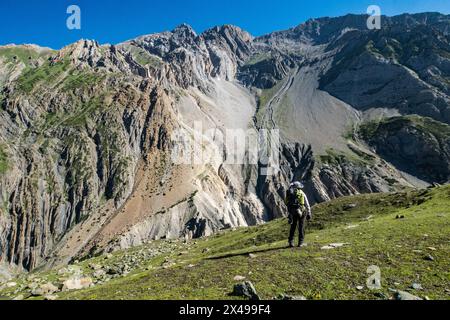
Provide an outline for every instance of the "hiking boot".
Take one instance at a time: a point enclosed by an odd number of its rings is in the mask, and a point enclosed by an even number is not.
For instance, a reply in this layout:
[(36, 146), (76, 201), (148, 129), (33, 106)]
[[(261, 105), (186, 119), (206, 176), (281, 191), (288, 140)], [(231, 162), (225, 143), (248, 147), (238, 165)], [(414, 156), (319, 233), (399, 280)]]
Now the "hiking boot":
[(293, 241), (289, 241), (289, 247), (292, 248), (294, 247), (294, 242)]

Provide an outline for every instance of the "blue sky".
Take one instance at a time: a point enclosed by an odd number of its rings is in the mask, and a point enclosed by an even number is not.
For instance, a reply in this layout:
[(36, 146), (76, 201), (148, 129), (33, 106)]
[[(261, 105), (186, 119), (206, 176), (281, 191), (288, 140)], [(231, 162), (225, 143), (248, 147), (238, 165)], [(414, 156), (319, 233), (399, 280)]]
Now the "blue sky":
[[(215, 25), (228, 24), (235, 24), (255, 35), (261, 35), (272, 31), (285, 29), (299, 24), (310, 18), (328, 16), (337, 16), (349, 13), (365, 13), (369, 5), (374, 4), (379, 5), (384, 15), (394, 15), (406, 12), (438, 11), (450, 15), (450, 0), (283, 0), (167, 0), (163, 1), (155, 0), (33, 0), (0, 0), (0, 44), (17, 43), (33, 43), (57, 49), (81, 38), (95, 39), (102, 43), (118, 43), (140, 35), (169, 30), (182, 23), (189, 23), (198, 33)], [(70, 30), (66, 28), (67, 7), (74, 4), (81, 8), (81, 30)]]

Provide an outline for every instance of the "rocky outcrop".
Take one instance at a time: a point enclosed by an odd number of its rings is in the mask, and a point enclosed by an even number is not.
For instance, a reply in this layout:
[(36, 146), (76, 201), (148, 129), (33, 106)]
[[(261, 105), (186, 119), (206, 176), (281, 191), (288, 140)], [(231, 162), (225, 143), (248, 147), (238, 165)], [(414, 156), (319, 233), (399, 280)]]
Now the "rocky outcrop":
[(448, 93), (448, 85), (450, 61), (450, 38), (434, 27), (422, 24), (413, 26), (405, 30), (405, 25), (395, 24), (376, 32), (365, 30), (356, 30), (348, 32), (328, 46), (327, 50), (336, 52), (333, 64), (324, 74), (320, 81), (321, 88), (362, 111), (375, 108), (389, 108), (398, 110), (401, 114), (417, 114), (429, 117), (442, 122), (450, 123), (450, 97)]
[(299, 63), (291, 57), (278, 52), (266, 52), (262, 53), (259, 53), (251, 57), (239, 70), (237, 77), (241, 82), (247, 86), (262, 89), (269, 89), (275, 86), (280, 81), (285, 78), (294, 67)]
[(450, 126), (433, 120), (428, 118), (423, 118), (415, 116), (397, 117), (376, 122), (365, 123), (360, 129), (360, 134), (378, 153), (404, 171), (416, 176), (430, 183), (448, 183), (450, 180)]
[(1, 193), (5, 203), (0, 220), (0, 243), (1, 259), (31, 269), (40, 264), (43, 258), (49, 255), (60, 240), (75, 226), (82, 222), (106, 202), (112, 201), (115, 207), (120, 206), (132, 191), (136, 166), (141, 157), (141, 149), (144, 144), (152, 144), (144, 134), (147, 119), (148, 97), (152, 86), (148, 82), (137, 78), (131, 82), (117, 76), (112, 77), (110, 71), (103, 68), (91, 71), (91, 64), (96, 66), (102, 51), (95, 42), (81, 42), (64, 49), (55, 56), (49, 56), (48, 62), (22, 75), (15, 81), (6, 86), (7, 92), (2, 108), (1, 119), (2, 144), (5, 150), (7, 167), (1, 178)]

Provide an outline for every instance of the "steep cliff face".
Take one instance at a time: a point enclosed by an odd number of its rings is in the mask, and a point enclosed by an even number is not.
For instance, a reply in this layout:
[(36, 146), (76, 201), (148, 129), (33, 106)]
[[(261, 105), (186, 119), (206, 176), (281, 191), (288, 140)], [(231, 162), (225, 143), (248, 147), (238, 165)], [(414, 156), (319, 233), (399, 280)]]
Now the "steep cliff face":
[(450, 126), (433, 120), (429, 118), (424, 118), (416, 116), (409, 116), (405, 117), (396, 117), (379, 121), (373, 121), (362, 125), (359, 129), (359, 133), (376, 151), (376, 152), (396, 165), (404, 171), (414, 175), (430, 183), (448, 183), (450, 180)]
[[(384, 113), (416, 113), (433, 117), (437, 121), (448, 122), (448, 16), (430, 14), (428, 20), (422, 15), (387, 18), (386, 30), (370, 32), (364, 29), (366, 17), (352, 15), (341, 18), (312, 20), (296, 28), (257, 38), (234, 26), (216, 27), (197, 35), (191, 27), (183, 25), (170, 32), (145, 36), (114, 46), (83, 40), (58, 51), (32, 46), (0, 47), (0, 193), (2, 197), (0, 220), (0, 262), (32, 269), (40, 265), (64, 263), (75, 257), (137, 245), (153, 239), (182, 237), (193, 238), (211, 234), (220, 229), (258, 224), (285, 215), (283, 196), (291, 179), (303, 180), (312, 203), (352, 194), (387, 191), (445, 181), (448, 162), (448, 132), (438, 139), (436, 135), (420, 134), (409, 125), (398, 129), (380, 125), (374, 135), (363, 136), (359, 124), (364, 119), (373, 117), (373, 109), (392, 110)], [(265, 129), (273, 139), (279, 132), (278, 156), (267, 161), (248, 161), (252, 147), (267, 144), (267, 140), (244, 140), (245, 151), (234, 153), (232, 147), (223, 143), (230, 129), (252, 138)], [(432, 161), (405, 168), (403, 163), (428, 150)], [(403, 150), (400, 144), (404, 139), (414, 142), (414, 150)], [(428, 164), (440, 170), (423, 171)], [(424, 147), (430, 141), (435, 141), (430, 150)], [(186, 161), (173, 158), (181, 153)], [(392, 158), (397, 151), (405, 157)]]
[(332, 66), (321, 79), (321, 88), (342, 100), (361, 110), (377, 108), (389, 108), (398, 110), (401, 114), (417, 114), (430, 117), (439, 121), (450, 123), (450, 118), (448, 82), (450, 67), (450, 37), (432, 25), (422, 24), (414, 25), (408, 28), (398, 23), (375, 32), (362, 31), (356, 30), (350, 31), (329, 45), (328, 50), (336, 50), (336, 55)]
[(160, 121), (158, 134), (149, 131), (151, 104), (149, 100), (154, 86), (151, 81), (133, 76), (134, 66), (126, 62), (126, 58), (112, 47), (100, 47), (94, 42), (82, 41), (60, 51), (55, 55), (49, 55), (45, 62), (36, 67), (28, 67), (13, 81), (6, 84), (2, 106), (2, 121), (1, 128), (6, 167), (2, 175), (2, 194), (5, 205), (2, 215), (1, 244), (2, 258), (30, 269), (38, 265), (41, 258), (49, 255), (53, 248), (69, 230), (89, 217), (91, 213), (110, 201), (117, 207), (121, 205), (131, 192), (134, 184), (134, 175), (143, 150), (154, 145), (163, 149), (163, 141), (157, 136), (164, 132), (167, 122)]

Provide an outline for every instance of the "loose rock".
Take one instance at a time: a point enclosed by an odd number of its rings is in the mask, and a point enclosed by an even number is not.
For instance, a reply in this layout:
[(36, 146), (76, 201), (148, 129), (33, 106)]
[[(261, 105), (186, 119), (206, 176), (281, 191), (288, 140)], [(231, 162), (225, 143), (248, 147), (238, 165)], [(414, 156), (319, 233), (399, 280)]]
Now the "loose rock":
[(106, 275), (106, 271), (102, 269), (98, 270), (97, 270), (93, 273), (93, 277), (97, 278), (101, 278), (105, 276)]
[(351, 203), (353, 204), (348, 204), (344, 206), (344, 210), (347, 210), (345, 211), (356, 208), (357, 206), (357, 204)]
[(407, 292), (398, 290), (394, 294), (394, 300), (424, 300), (420, 298)]
[(376, 292), (374, 295), (379, 298), (383, 299), (387, 299), (388, 297), (382, 292)]
[(297, 296), (285, 295), (281, 295), (281, 300), (307, 300), (306, 297), (302, 296)]
[(423, 289), (422, 285), (417, 283), (413, 283), (411, 287), (412, 289), (417, 290), (423, 290)]
[(424, 257), (424, 260), (430, 261), (434, 261), (434, 257), (430, 255), (428, 255)]
[(348, 243), (333, 243), (326, 246), (324, 246), (320, 249), (325, 250), (329, 250), (345, 246), (346, 245), (348, 245)]
[(244, 283), (236, 284), (234, 287), (232, 295), (239, 296), (244, 296), (250, 299), (251, 300), (260, 300), (260, 298), (256, 291), (254, 286), (253, 285), (250, 281), (245, 281)]

